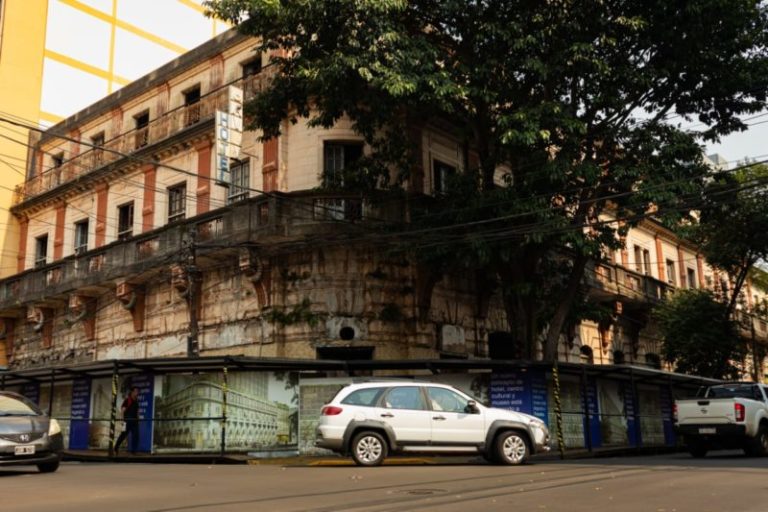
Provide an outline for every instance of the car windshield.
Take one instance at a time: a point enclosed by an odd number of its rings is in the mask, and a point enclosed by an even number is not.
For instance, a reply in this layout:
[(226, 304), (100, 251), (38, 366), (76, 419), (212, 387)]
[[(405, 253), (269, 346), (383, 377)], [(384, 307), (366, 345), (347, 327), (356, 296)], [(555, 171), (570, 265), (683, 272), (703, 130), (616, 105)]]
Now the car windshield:
[(37, 416), (41, 414), (39, 410), (32, 404), (25, 399), (22, 399), (11, 396), (0, 394), (0, 416)]
[(707, 398), (742, 398), (753, 399), (760, 395), (756, 385), (750, 384), (736, 384), (734, 385), (725, 385), (710, 387), (706, 395)]

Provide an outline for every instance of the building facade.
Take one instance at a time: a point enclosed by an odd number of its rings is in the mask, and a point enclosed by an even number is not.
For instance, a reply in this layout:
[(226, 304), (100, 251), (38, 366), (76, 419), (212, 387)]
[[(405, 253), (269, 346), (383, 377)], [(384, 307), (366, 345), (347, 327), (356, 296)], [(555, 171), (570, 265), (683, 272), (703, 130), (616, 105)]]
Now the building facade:
[[(178, 0), (155, 2), (144, 0), (4, 0), (0, 5), (0, 115), (27, 125), (50, 126), (213, 37), (227, 29), (224, 23), (203, 17), (202, 1)], [(0, 122), (0, 174), (3, 186), (0, 190), (0, 276), (10, 275), (15, 271), (14, 254), (18, 247), (18, 225), (8, 211), (12, 203), (12, 188), (24, 181), (24, 163), (26, 156), (27, 131), (22, 127)]]
[[(472, 275), (440, 275), (374, 244), (349, 243), (349, 239), (364, 232), (366, 220), (404, 220), (400, 206), (375, 203), (352, 193), (328, 193), (321, 180), (369, 150), (345, 119), (329, 130), (286, 122), (280, 137), (262, 142), (254, 131), (230, 139), (234, 148), (223, 166), (217, 156), (223, 143), (221, 112), (231, 112), (243, 96), (246, 101), (269, 80), (268, 56), (253, 54), (254, 41), (231, 30), (32, 137), (24, 184), (11, 211), (21, 224), (15, 275), (0, 281), (1, 355), (16, 369), (98, 360), (233, 354), (262, 357), (337, 359), (511, 358), (507, 321), (498, 297), (487, 297)], [(709, 267), (697, 251), (654, 222), (645, 221), (627, 235), (626, 248), (590, 270), (587, 277), (593, 297), (614, 307), (614, 319), (601, 325), (584, 322), (561, 344), (561, 360), (660, 366), (660, 343), (647, 319), (651, 306), (675, 288), (728, 286), (728, 279)], [(462, 142), (440, 127), (430, 125), (413, 134), (422, 154), (417, 165), (419, 193), (439, 192), (443, 173), (461, 171), (465, 161)], [(765, 299), (761, 291), (747, 287), (747, 306)], [(193, 443), (197, 433), (171, 433)], [(756, 333), (768, 335), (758, 322)], [(270, 415), (287, 413), (270, 409)]]

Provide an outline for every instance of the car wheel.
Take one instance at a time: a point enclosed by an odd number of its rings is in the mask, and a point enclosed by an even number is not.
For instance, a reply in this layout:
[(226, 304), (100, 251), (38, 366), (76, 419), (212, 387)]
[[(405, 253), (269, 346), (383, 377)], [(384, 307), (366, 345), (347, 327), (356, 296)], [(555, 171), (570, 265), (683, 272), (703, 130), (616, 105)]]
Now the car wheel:
[(761, 426), (756, 436), (745, 449), (746, 454), (752, 456), (764, 456), (768, 455), (768, 428)]
[(692, 457), (697, 458), (704, 458), (708, 452), (708, 448), (706, 445), (699, 443), (688, 443), (688, 450)]
[(523, 435), (515, 431), (507, 431), (500, 434), (496, 440), (496, 450), (494, 460), (502, 464), (509, 465), (518, 465), (523, 463), (527, 460), (529, 453), (528, 443)]
[(60, 463), (57, 459), (57, 461), (39, 464), (37, 465), (38, 469), (41, 473), (50, 473), (55, 472), (59, 467)]
[(356, 464), (363, 466), (377, 466), (381, 464), (387, 455), (387, 444), (382, 435), (376, 432), (370, 431), (365, 431), (356, 435), (352, 442), (351, 448), (352, 456)]

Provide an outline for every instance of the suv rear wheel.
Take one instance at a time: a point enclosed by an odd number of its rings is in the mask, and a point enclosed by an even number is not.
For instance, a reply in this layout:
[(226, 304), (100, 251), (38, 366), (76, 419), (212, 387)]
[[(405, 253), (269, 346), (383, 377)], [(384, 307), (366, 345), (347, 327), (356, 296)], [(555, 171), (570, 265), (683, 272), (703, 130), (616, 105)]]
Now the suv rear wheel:
[(363, 466), (377, 466), (381, 464), (387, 455), (387, 445), (382, 435), (373, 431), (364, 431), (357, 434), (353, 439), (351, 446), (352, 457), (357, 464)]
[(511, 465), (518, 465), (524, 463), (527, 459), (529, 455), (528, 443), (524, 436), (518, 432), (514, 431), (506, 431), (498, 435), (496, 439), (496, 451), (494, 460), (502, 464)]

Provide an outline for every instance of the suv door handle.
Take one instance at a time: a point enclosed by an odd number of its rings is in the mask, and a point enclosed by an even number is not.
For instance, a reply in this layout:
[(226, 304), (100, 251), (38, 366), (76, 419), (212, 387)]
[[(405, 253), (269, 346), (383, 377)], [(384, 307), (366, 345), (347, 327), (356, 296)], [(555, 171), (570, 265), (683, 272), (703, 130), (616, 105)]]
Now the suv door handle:
[(443, 421), (441, 420), (445, 420), (447, 419), (443, 416), (435, 416), (434, 415), (433, 420)]
[(395, 416), (391, 413), (384, 413), (379, 416), (386, 418), (391, 418)]

